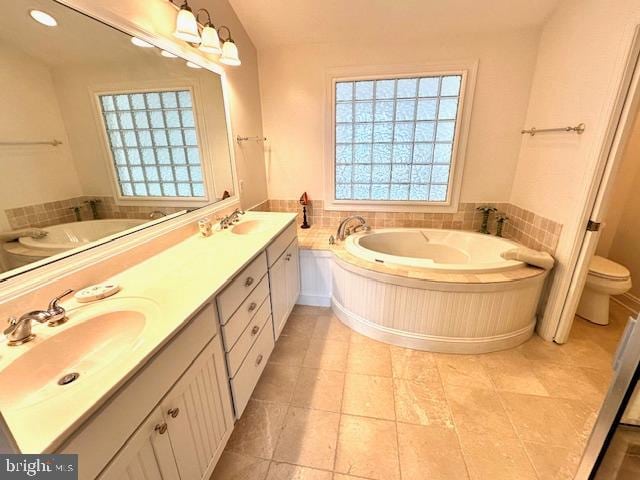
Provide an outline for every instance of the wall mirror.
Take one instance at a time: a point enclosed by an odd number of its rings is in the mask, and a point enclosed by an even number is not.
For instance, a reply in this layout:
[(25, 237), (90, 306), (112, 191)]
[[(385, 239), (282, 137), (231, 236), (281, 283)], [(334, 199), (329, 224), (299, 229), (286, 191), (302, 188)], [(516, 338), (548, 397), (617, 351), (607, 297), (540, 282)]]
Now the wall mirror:
[(168, 218), (235, 196), (234, 172), (221, 76), (51, 0), (33, 0), (5, 3), (0, 20), (0, 226), (0, 280), (11, 277), (16, 268), (73, 253), (104, 238), (117, 238), (163, 216)]

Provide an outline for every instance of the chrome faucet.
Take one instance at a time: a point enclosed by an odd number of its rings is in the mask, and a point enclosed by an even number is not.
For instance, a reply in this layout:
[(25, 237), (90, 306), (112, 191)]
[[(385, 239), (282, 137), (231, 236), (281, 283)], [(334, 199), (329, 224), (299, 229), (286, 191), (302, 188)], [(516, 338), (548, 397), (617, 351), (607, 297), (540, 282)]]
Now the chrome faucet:
[(40, 310), (32, 311), (22, 315), (18, 318), (12, 316), (8, 320), (9, 325), (3, 332), (7, 337), (9, 346), (17, 346), (28, 342), (34, 339), (36, 335), (32, 333), (32, 321), (43, 323), (47, 322), (50, 327), (59, 325), (67, 321), (66, 312), (64, 308), (58, 303), (62, 298), (72, 293), (75, 290), (69, 289), (52, 299), (48, 306), (47, 310)]
[(246, 214), (243, 210), (236, 208), (228, 217), (230, 223), (236, 223), (240, 220), (239, 216)]
[[(358, 231), (359, 228), (361, 228), (365, 231), (369, 231), (370, 227), (362, 216), (351, 216), (341, 221), (341, 222), (337, 230), (336, 237), (339, 241), (344, 241), (347, 236)], [(360, 223), (353, 228), (349, 230), (348, 225), (352, 220), (356, 220)]]

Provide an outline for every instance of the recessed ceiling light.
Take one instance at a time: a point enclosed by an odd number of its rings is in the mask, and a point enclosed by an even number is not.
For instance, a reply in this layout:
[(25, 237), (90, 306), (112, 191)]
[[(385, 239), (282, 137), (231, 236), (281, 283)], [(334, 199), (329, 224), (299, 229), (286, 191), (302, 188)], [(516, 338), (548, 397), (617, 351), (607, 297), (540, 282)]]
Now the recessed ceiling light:
[(57, 26), (57, 22), (55, 18), (48, 14), (42, 11), (33, 9), (29, 11), (30, 16), (36, 21), (41, 24), (50, 27)]
[(202, 68), (201, 66), (194, 63), (190, 61), (188, 61), (187, 60), (186, 65), (191, 68), (198, 69)]
[(174, 54), (170, 52), (163, 50), (161, 51), (161, 55), (167, 58), (177, 58), (177, 55)]
[(136, 46), (144, 48), (153, 48), (154, 46), (147, 42), (141, 39), (136, 37), (132, 37), (131, 39), (131, 43)]

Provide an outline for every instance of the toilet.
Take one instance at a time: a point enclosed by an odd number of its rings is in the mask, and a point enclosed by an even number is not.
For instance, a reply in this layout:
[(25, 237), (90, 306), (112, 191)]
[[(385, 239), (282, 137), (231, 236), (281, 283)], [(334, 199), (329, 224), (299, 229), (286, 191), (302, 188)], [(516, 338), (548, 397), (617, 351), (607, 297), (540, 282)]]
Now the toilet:
[(598, 256), (594, 256), (591, 261), (589, 267), (589, 271), (584, 289), (577, 310), (577, 315), (594, 323), (601, 325), (607, 325), (609, 322), (609, 297), (612, 295), (619, 295), (628, 291), (632, 286), (630, 273), (627, 268), (617, 263), (603, 257)]

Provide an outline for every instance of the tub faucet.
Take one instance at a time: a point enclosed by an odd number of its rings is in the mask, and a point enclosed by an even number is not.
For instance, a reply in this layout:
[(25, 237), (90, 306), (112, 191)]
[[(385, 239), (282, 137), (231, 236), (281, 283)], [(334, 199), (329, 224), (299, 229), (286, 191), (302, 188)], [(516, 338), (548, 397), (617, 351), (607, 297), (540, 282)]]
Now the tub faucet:
[[(365, 219), (361, 216), (351, 216), (343, 220), (342, 220), (337, 230), (336, 237), (339, 241), (344, 241), (347, 236), (351, 233), (355, 233), (359, 227), (366, 231), (371, 230)], [(348, 227), (348, 225), (352, 220), (356, 220), (360, 223), (357, 225), (351, 231)]]
[(67, 319), (65, 309), (59, 305), (59, 301), (64, 297), (72, 293), (75, 290), (69, 289), (52, 299), (48, 306), (47, 310), (40, 310), (32, 311), (22, 315), (18, 318), (12, 316), (8, 320), (9, 326), (2, 332), (7, 336), (8, 346), (17, 346), (28, 342), (34, 339), (35, 337), (31, 330), (32, 326), (32, 321), (43, 323), (47, 322), (49, 326), (56, 326), (64, 323)]

